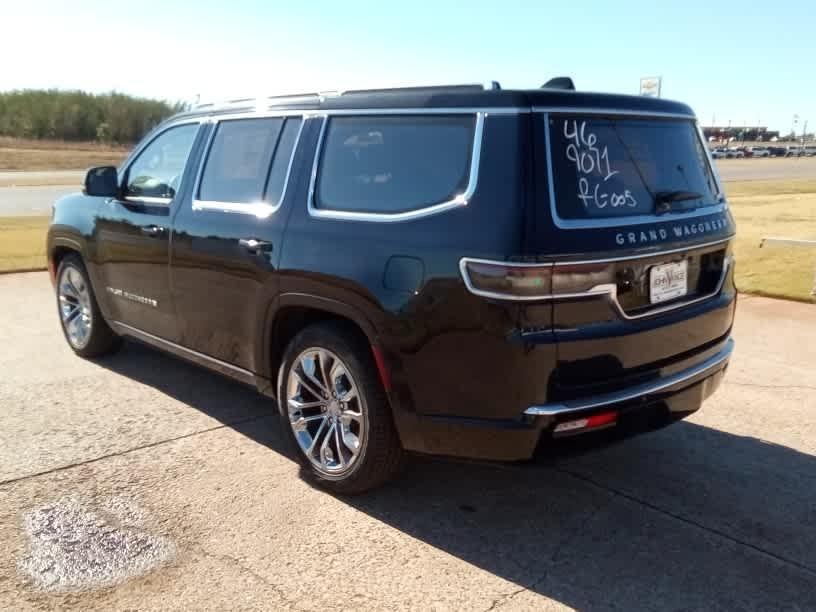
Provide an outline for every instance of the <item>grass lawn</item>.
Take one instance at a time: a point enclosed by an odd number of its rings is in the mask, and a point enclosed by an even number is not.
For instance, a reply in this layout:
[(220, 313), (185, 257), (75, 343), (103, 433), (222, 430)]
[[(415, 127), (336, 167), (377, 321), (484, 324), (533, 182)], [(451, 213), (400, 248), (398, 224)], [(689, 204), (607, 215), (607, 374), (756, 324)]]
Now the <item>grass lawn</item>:
[[(816, 239), (816, 179), (809, 181), (759, 181), (726, 183), (726, 187), (732, 212), (737, 222), (737, 236), (734, 247), (736, 258), (736, 280), (739, 290), (743, 292), (806, 301), (810, 301), (816, 265), (816, 247), (772, 246), (759, 247), (761, 237), (778, 237)], [(37, 268), (45, 268), (45, 233), (48, 222), (47, 217), (0, 217), (0, 271)]]
[(0, 272), (16, 270), (45, 269), (46, 265), (45, 252), (46, 233), (49, 217), (0, 217)]
[(767, 246), (758, 248), (762, 237), (778, 237), (816, 240), (816, 180), (810, 181), (794, 181), (727, 183), (725, 187), (733, 214), (737, 223), (737, 235), (734, 248), (736, 257), (736, 283), (741, 292), (800, 300), (810, 301), (816, 267), (816, 247), (786, 246)]

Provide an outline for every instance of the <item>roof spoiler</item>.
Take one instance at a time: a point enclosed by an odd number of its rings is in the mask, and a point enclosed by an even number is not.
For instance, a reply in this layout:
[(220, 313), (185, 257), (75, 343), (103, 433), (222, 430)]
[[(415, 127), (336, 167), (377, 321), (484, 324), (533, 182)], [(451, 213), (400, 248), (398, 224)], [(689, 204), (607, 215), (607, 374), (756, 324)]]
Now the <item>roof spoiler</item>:
[(552, 78), (542, 85), (541, 88), (566, 90), (575, 91), (575, 86), (573, 81), (570, 77), (563, 76)]

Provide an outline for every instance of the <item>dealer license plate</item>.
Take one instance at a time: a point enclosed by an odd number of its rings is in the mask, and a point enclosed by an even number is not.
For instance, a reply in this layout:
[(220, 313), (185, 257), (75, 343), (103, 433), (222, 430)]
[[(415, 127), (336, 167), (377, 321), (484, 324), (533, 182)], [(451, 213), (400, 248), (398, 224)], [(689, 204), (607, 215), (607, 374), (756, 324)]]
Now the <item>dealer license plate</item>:
[(678, 298), (687, 294), (688, 290), (687, 278), (688, 264), (687, 260), (678, 262), (653, 266), (650, 270), (650, 301), (652, 304), (659, 303)]

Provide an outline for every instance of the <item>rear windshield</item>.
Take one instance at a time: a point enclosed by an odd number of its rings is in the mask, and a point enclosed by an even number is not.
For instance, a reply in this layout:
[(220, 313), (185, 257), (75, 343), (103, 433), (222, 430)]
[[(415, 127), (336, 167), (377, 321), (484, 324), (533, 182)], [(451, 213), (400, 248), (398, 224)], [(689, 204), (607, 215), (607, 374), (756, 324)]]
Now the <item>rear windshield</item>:
[(590, 219), (681, 212), (718, 203), (717, 187), (704, 148), (694, 124), (690, 120), (669, 119), (595, 117), (551, 114), (547, 125), (551, 155), (555, 199), (558, 216), (565, 219)]

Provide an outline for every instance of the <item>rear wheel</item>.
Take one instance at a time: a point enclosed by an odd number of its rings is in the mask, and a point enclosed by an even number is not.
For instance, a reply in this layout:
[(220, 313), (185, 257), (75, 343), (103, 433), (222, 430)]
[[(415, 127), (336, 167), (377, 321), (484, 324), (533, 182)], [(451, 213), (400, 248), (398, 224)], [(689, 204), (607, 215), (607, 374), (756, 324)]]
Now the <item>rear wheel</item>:
[(323, 323), (311, 326), (301, 331), (287, 347), (278, 381), (278, 395), (285, 428), (307, 475), (321, 486), (333, 492), (349, 494), (363, 492), (386, 482), (399, 470), (402, 452), (386, 396), (381, 384), (368, 346), (349, 327), (336, 323)]
[(63, 333), (71, 349), (77, 354), (83, 357), (95, 357), (113, 352), (119, 348), (121, 340), (111, 329), (103, 318), (88, 278), (87, 271), (78, 255), (67, 255), (60, 263), (57, 274), (57, 304)]

